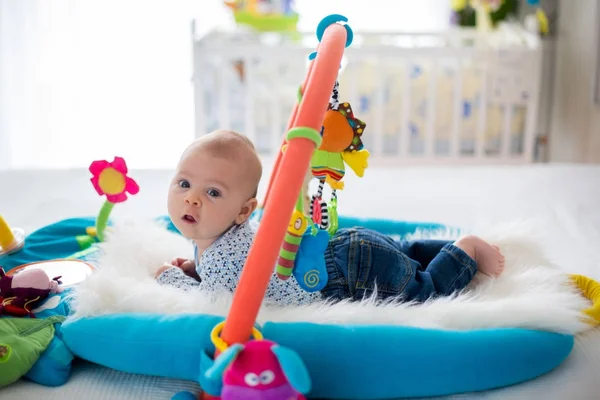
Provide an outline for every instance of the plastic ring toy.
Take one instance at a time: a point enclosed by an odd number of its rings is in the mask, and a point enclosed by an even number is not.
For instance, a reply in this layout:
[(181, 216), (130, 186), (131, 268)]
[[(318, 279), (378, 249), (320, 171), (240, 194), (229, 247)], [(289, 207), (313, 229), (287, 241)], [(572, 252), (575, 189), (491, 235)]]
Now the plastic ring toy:
[[(319, 42), (321, 42), (324, 33), (327, 27), (333, 24), (341, 22), (347, 22), (348, 18), (340, 14), (332, 14), (322, 19), (317, 28), (316, 33)], [(353, 41), (353, 32), (349, 25), (345, 24), (344, 26), (346, 30), (347, 34), (346, 42), (345, 47), (349, 47)]]
[[(227, 349), (228, 345), (220, 336), (220, 332), (221, 333), (225, 324), (225, 321), (222, 321), (213, 328), (210, 335), (211, 340), (218, 352), (223, 352)], [(255, 340), (263, 340), (263, 335), (258, 329), (254, 328), (252, 330), (252, 335)]]

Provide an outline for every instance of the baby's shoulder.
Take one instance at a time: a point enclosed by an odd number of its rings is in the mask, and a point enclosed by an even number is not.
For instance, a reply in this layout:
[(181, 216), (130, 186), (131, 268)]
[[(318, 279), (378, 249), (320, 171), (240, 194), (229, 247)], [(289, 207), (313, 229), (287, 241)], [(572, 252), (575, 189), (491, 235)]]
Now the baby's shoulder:
[(203, 255), (205, 259), (215, 258), (232, 261), (238, 259), (245, 260), (254, 239), (255, 231), (247, 224), (243, 224), (232, 228), (228, 231), (211, 246), (207, 249)]
[(223, 245), (228, 245), (250, 247), (254, 240), (256, 229), (248, 222), (243, 223), (243, 224), (232, 227), (222, 238)]

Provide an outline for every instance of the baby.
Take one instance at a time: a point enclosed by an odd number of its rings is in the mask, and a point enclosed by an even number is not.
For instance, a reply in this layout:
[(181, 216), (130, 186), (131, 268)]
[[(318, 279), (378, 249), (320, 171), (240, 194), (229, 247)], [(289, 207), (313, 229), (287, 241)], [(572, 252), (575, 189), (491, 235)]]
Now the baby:
[[(235, 132), (219, 130), (206, 135), (193, 142), (182, 155), (168, 193), (168, 210), (171, 219), (183, 236), (193, 241), (194, 260), (177, 258), (157, 271), (156, 278), (159, 284), (174, 286), (185, 290), (194, 289), (234, 292), (257, 229), (249, 220), (257, 205), (257, 190), (262, 172), (261, 162), (251, 142), (245, 137)], [(359, 300), (376, 292), (380, 299), (399, 297), (404, 301), (424, 301), (432, 297), (447, 296), (466, 287), (478, 271), (491, 276), (498, 276), (504, 270), (504, 258), (498, 248), (475, 236), (467, 236), (455, 241), (432, 240), (396, 241), (383, 234), (360, 227), (348, 229), (340, 229), (330, 241), (325, 254), (328, 282), (323, 291), (310, 293), (303, 290), (292, 276), (286, 281), (281, 280), (273, 273), (265, 296), (266, 300), (282, 305), (307, 304), (324, 298), (338, 300), (346, 299)]]

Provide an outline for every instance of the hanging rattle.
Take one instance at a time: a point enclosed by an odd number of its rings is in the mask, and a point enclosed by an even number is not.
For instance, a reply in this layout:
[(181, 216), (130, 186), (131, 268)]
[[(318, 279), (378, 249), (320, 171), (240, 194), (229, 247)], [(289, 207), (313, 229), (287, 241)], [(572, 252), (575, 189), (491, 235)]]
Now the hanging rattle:
[(296, 257), (304, 235), (309, 227), (310, 220), (304, 215), (303, 210), (302, 193), (298, 199), (290, 220), (287, 231), (285, 235), (283, 245), (282, 245), (276, 267), (276, 273), (279, 278), (286, 281), (292, 274), (295, 263)]
[[(312, 196), (310, 207), (310, 215), (313, 221), (319, 225), (321, 229), (327, 229), (331, 235), (337, 230), (337, 190), (342, 190), (344, 186), (342, 180), (345, 174), (345, 163), (349, 166), (357, 176), (362, 177), (368, 165), (369, 152), (364, 147), (361, 138), (366, 126), (364, 122), (354, 117), (351, 105), (347, 102), (340, 103), (338, 97), (339, 82), (336, 80), (321, 130), (322, 142), (319, 148), (314, 152), (310, 165), (312, 174), (319, 182), (317, 193)], [(325, 182), (329, 185), (332, 191), (330, 205), (322, 199)]]

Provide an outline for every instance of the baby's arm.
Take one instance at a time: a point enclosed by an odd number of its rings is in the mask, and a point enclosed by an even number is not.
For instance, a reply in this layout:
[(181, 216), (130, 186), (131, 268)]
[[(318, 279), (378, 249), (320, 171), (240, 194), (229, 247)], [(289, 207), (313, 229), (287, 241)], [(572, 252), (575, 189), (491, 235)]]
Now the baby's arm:
[(182, 269), (170, 265), (166, 265), (157, 271), (156, 281), (161, 285), (166, 285), (171, 286), (182, 289), (188, 290), (193, 288), (197, 288), (201, 282), (185, 274)]

